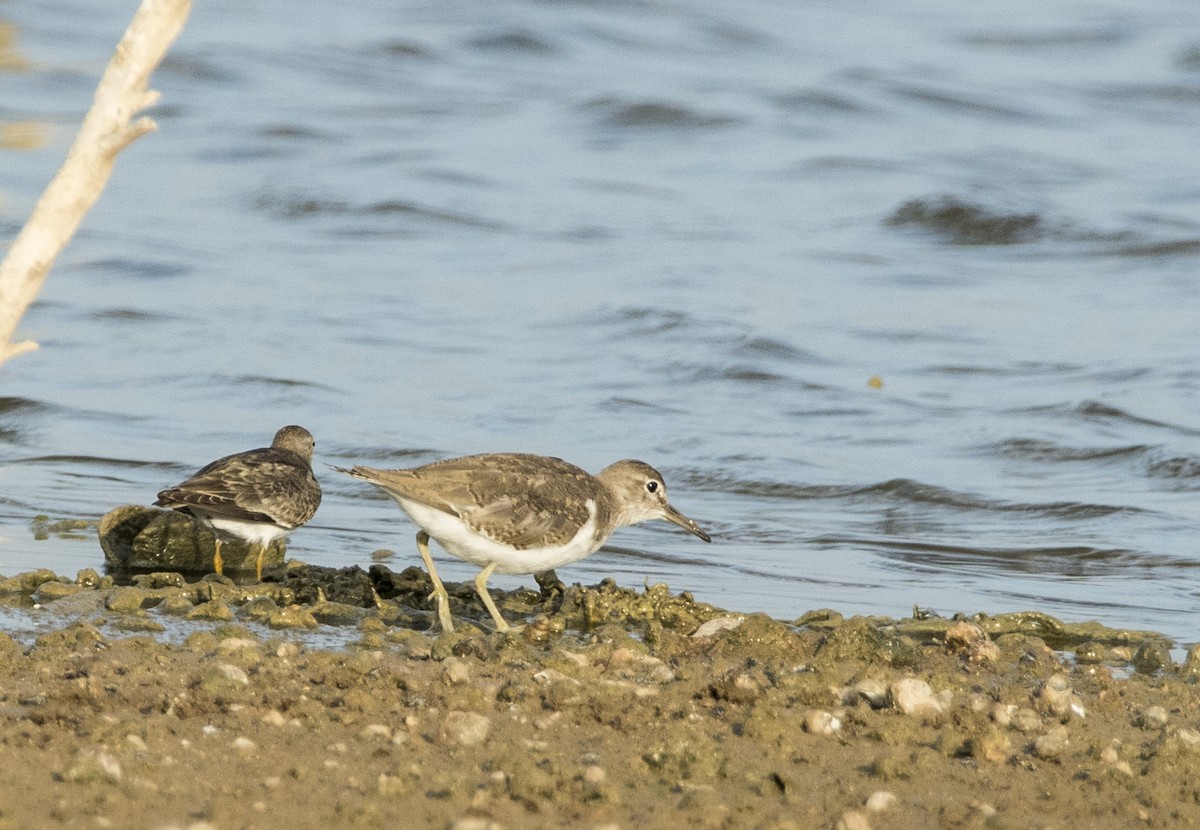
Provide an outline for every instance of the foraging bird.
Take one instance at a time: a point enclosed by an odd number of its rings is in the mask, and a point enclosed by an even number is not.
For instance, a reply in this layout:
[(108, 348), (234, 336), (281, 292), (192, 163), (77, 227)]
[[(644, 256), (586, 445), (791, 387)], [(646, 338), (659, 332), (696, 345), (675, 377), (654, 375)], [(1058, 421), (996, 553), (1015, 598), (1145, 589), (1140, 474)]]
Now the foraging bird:
[(594, 476), (562, 459), (528, 454), (498, 453), (453, 458), (410, 469), (383, 470), (360, 466), (335, 469), (371, 483), (390, 495), (419, 527), (416, 544), (433, 582), (439, 620), (444, 631), (453, 631), (447, 593), (436, 572), (427, 546), (430, 538), (436, 539), (449, 554), (483, 568), (475, 580), (475, 589), (501, 632), (509, 629), (487, 590), (487, 581), (493, 572), (516, 574), (541, 572), (584, 558), (597, 550), (616, 528), (656, 519), (671, 521), (709, 543), (710, 536), (668, 503), (662, 475), (644, 461), (620, 460)]
[(207, 465), (179, 485), (159, 492), (155, 505), (189, 513), (216, 531), (216, 548), (213, 559), (214, 570), (221, 575), (223, 564), (220, 550), (223, 536), (243, 539), (257, 548), (256, 577), (261, 581), (263, 560), (267, 545), (311, 520), (321, 502), (321, 490), (312, 472), (314, 438), (304, 427), (289, 425), (277, 431), (270, 447), (255, 449), (221, 458)]

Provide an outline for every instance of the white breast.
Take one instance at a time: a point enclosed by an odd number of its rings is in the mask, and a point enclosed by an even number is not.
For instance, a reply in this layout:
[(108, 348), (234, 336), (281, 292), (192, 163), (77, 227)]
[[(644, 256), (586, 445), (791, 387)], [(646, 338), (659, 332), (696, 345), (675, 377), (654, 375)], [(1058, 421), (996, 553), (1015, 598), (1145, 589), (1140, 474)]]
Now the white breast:
[(599, 542), (595, 539), (596, 517), (596, 505), (591, 499), (586, 502), (589, 518), (570, 541), (563, 545), (519, 550), (507, 546), (471, 529), (460, 519), (443, 511), (393, 495), (400, 507), (451, 555), (483, 568), (495, 561), (497, 572), (513, 574), (533, 573), (551, 569), (584, 558), (599, 548)]

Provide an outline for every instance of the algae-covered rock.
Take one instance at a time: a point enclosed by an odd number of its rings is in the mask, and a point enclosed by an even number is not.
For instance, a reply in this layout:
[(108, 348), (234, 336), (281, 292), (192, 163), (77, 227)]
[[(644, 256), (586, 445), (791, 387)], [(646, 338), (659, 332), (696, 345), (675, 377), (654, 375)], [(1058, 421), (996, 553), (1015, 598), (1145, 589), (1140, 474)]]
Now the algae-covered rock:
[[(184, 513), (132, 505), (127, 505), (110, 510), (100, 521), (98, 533), (107, 566), (114, 571), (171, 571), (183, 573), (203, 573), (212, 571), (216, 540), (213, 529)], [(242, 540), (226, 540), (221, 547), (224, 571), (228, 573), (251, 573), (255, 571), (258, 550)], [(263, 570), (283, 565), (286, 548), (284, 541), (280, 539), (269, 545), (263, 557)]]

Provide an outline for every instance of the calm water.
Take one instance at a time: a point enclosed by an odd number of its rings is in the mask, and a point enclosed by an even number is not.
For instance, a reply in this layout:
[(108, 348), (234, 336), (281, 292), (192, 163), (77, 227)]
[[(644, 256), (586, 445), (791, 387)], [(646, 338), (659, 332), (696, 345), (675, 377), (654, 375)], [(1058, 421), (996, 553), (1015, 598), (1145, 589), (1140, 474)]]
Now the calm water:
[[(891, 615), (1041, 609), (1066, 618), (1161, 630), (1187, 643), (1200, 640), (1200, 31), (1200, 5), (1193, 1), (859, 2), (299, 3), (200, 3), (156, 80), (159, 130), (122, 154), (109, 188), (53, 271), (21, 331), (43, 349), (0, 366), (0, 573), (46, 566), (66, 574), (103, 562), (94, 537), (34, 539), (31, 516), (97, 517), (118, 504), (142, 503), (216, 456), (265, 444), (279, 425), (298, 422), (315, 433), (325, 500), (313, 524), (292, 535), (290, 555), (321, 565), (366, 565), (377, 547), (396, 549), (394, 568), (417, 562), (411, 525), (392, 503), (323, 463), (403, 466), (469, 452), (508, 450), (557, 454), (594, 471), (620, 457), (642, 457), (664, 470), (675, 504), (714, 534), (709, 546), (665, 523), (620, 531), (602, 552), (559, 573), (567, 581), (663, 582), (724, 606), (790, 618), (815, 607)], [(28, 69), (0, 73), (0, 121), (40, 121), (49, 139), (40, 149), (0, 151), (0, 230), (10, 239), (62, 158), (100, 73), (136, 4), (29, 0), (0, 6)], [(446, 578), (468, 578), (475, 570), (443, 557)]]

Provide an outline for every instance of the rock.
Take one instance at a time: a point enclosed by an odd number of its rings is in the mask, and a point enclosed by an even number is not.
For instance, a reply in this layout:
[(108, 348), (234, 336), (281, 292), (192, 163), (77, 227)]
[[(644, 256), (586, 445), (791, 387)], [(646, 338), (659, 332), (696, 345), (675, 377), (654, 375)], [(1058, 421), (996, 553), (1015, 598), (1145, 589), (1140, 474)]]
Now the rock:
[(1151, 705), (1145, 709), (1137, 720), (1137, 724), (1144, 729), (1160, 729), (1166, 726), (1168, 722), (1168, 713), (1162, 706), (1156, 705)]
[(710, 685), (710, 693), (716, 699), (739, 704), (751, 703), (759, 698), (763, 692), (762, 685), (754, 675), (742, 670), (732, 670), (719, 680)]
[(1043, 723), (1041, 716), (1034, 710), (1030, 708), (1018, 708), (1012, 714), (1010, 719), (1012, 728), (1017, 731), (1023, 734), (1032, 734), (1042, 731)]
[(471, 672), (470, 667), (465, 661), (460, 658), (454, 657), (448, 657), (442, 664), (443, 677), (449, 685), (460, 685), (468, 683), (471, 678)]
[[(116, 571), (163, 571), (187, 573), (207, 573), (213, 571), (213, 556), (215, 552), (215, 537), (211, 528), (185, 514), (175, 511), (131, 505), (111, 509), (100, 521), (98, 535), (107, 566)], [(229, 573), (254, 572), (258, 552), (256, 548), (240, 540), (232, 540), (223, 544), (221, 550), (225, 571)], [(282, 566), (286, 549), (283, 540), (276, 540), (267, 548), (263, 561), (264, 569)]]
[(35, 603), (45, 605), (55, 601), (78, 593), (86, 589), (76, 584), (56, 581), (45, 581), (33, 593), (32, 598)]
[(47, 569), (40, 569), (35, 571), (23, 573), (13, 577), (0, 580), (0, 596), (23, 594), (32, 595), (43, 583), (58, 580), (58, 576), (54, 572)]
[(897, 800), (896, 796), (892, 792), (880, 790), (873, 793), (868, 798), (864, 806), (868, 812), (882, 812), (893, 806)]
[(1070, 739), (1067, 727), (1063, 725), (1058, 725), (1045, 734), (1037, 738), (1034, 743), (1033, 750), (1036, 756), (1045, 760), (1059, 759), (1069, 746)]
[(171, 616), (184, 617), (190, 613), (195, 606), (189, 598), (181, 593), (166, 597), (155, 609), (156, 612)]
[(1064, 720), (1073, 716), (1081, 718), (1087, 715), (1081, 699), (1074, 691), (1068, 678), (1065, 674), (1060, 673), (1051, 677), (1044, 683), (1037, 696), (1037, 707), (1042, 712)]
[(235, 617), (234, 613), (224, 601), (219, 599), (214, 599), (195, 606), (192, 610), (187, 613), (185, 618), (189, 620), (201, 620), (223, 622), (232, 622)]
[(837, 830), (871, 830), (871, 825), (868, 816), (863, 812), (859, 810), (851, 810), (842, 814), (836, 825)]
[(1001, 653), (999, 648), (990, 639), (988, 635), (981, 626), (961, 620), (945, 632), (944, 639), (948, 650), (952, 653), (960, 653), (970, 662), (991, 662), (999, 659)]
[(1135, 651), (1131, 661), (1135, 671), (1141, 674), (1152, 675), (1172, 665), (1169, 650), (1164, 642), (1156, 640), (1149, 640), (1142, 643)]
[(940, 697), (935, 696), (929, 684), (922, 680), (915, 678), (904, 678), (892, 684), (890, 692), (893, 705), (903, 713), (925, 717), (940, 717), (946, 708)]
[(62, 779), (69, 782), (86, 783), (94, 783), (98, 782), (115, 783), (122, 779), (122, 769), (116, 758), (103, 747), (86, 747), (79, 750), (70, 764), (62, 774)]
[(805, 731), (815, 735), (833, 735), (841, 729), (841, 721), (831, 712), (819, 710), (810, 710), (805, 715), (803, 720)]
[(1195, 682), (1200, 679), (1200, 643), (1190, 647), (1188, 651), (1184, 662), (1181, 669), (1181, 676), (1190, 682)]
[(874, 709), (881, 709), (887, 705), (889, 699), (886, 685), (878, 679), (869, 678), (858, 682), (852, 688), (854, 693), (868, 703)]
[(240, 692), (250, 684), (249, 678), (245, 671), (237, 666), (227, 663), (220, 663), (206, 669), (201, 679), (200, 687), (210, 695), (217, 696), (231, 693)]
[(311, 611), (299, 605), (290, 605), (276, 611), (269, 616), (267, 621), (270, 628), (274, 630), (294, 629), (296, 628), (313, 629), (317, 628), (319, 624)]
[(124, 614), (135, 613), (143, 608), (146, 601), (145, 593), (140, 589), (132, 587), (125, 587), (114, 590), (108, 597), (105, 604), (107, 609), (115, 613)]
[(741, 616), (724, 616), (709, 620), (698, 627), (691, 635), (692, 638), (701, 638), (714, 636), (720, 632), (735, 629), (743, 623), (745, 618)]
[(443, 735), (448, 741), (464, 746), (475, 746), (484, 743), (488, 736), (491, 725), (489, 718), (479, 713), (454, 710), (448, 713), (443, 723)]

